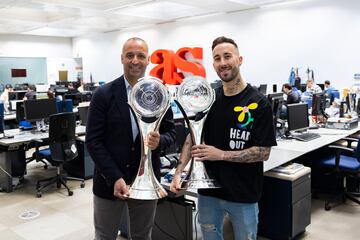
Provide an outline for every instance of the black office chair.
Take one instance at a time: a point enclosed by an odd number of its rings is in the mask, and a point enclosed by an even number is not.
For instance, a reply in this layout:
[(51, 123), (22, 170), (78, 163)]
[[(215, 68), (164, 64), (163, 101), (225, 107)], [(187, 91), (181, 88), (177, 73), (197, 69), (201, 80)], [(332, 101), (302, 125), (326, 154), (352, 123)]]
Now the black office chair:
[[(49, 148), (40, 150), (37, 151), (38, 156), (47, 159), (52, 165), (57, 167), (57, 175), (54, 177), (43, 179), (38, 181), (36, 187), (37, 192), (35, 196), (39, 197), (43, 196), (41, 190), (55, 182), (58, 189), (63, 185), (68, 191), (68, 195), (72, 197), (73, 193), (69, 188), (66, 183), (67, 180), (72, 180), (81, 181), (81, 188), (85, 187), (84, 179), (77, 178), (71, 177), (67, 177), (65, 173), (64, 175), (61, 171), (64, 163), (71, 160), (75, 159), (78, 155), (75, 137), (76, 117), (74, 113), (59, 113), (50, 116), (49, 125)], [(43, 182), (47, 182), (43, 185), (39, 185)]]
[(344, 203), (348, 199), (360, 205), (360, 200), (355, 197), (360, 197), (359, 189), (357, 189), (357, 192), (348, 192), (346, 182), (346, 178), (354, 178), (358, 184), (359, 183), (360, 175), (360, 143), (359, 139), (353, 138), (343, 138), (349, 143), (346, 145), (351, 146), (352, 142), (356, 141), (358, 146), (354, 149), (350, 147), (341, 146), (337, 145), (330, 145), (329, 148), (335, 149), (335, 156), (331, 155), (320, 160), (319, 163), (320, 167), (331, 171), (327, 174), (335, 174), (335, 176), (342, 179), (343, 184), (341, 193), (336, 196), (334, 200), (340, 199), (342, 201), (338, 201), (332, 204), (333, 200), (327, 200), (325, 203), (325, 210), (329, 210), (340, 203)]

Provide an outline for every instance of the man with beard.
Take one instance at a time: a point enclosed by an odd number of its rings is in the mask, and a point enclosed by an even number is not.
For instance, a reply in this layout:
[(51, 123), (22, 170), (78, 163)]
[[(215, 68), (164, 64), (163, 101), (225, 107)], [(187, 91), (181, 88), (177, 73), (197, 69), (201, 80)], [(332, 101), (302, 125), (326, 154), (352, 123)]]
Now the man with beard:
[[(151, 239), (151, 232), (157, 204), (157, 200), (142, 200), (128, 199), (129, 186), (136, 176), (140, 162), (141, 148), (139, 132), (135, 117), (131, 111), (127, 102), (131, 89), (144, 74), (149, 61), (148, 47), (145, 41), (139, 38), (130, 38), (125, 43), (122, 50), (121, 61), (123, 65), (124, 75), (100, 87), (95, 91), (90, 104), (87, 126), (86, 141), (87, 148), (95, 164), (95, 170), (93, 180), (95, 240), (116, 240), (122, 213), (128, 207), (131, 239)], [(174, 143), (175, 135), (174, 123), (172, 111), (169, 109), (162, 120), (159, 131), (151, 131), (147, 139), (147, 145), (152, 151), (152, 160), (154, 172), (158, 179), (160, 178), (160, 150)]]
[(263, 173), (263, 162), (268, 159), (271, 147), (276, 145), (272, 117), (271, 106), (265, 97), (247, 83), (242, 77), (239, 69), (243, 60), (239, 53), (237, 45), (233, 40), (225, 37), (219, 37), (213, 41), (212, 49), (213, 61), (213, 66), (222, 82), (222, 86), (216, 99), (209, 112), (203, 129), (204, 143), (192, 146), (189, 135), (185, 142), (177, 169), (170, 187), (171, 191), (178, 192), (180, 188), (181, 174), (191, 156), (199, 161), (203, 161), (210, 176), (218, 181), (222, 188), (214, 189), (199, 189), (198, 205), (199, 211), (199, 221), (204, 239), (223, 239), (222, 231), (224, 216), (228, 214), (233, 226), (235, 239), (256, 239), (258, 218), (258, 202), (262, 191)]

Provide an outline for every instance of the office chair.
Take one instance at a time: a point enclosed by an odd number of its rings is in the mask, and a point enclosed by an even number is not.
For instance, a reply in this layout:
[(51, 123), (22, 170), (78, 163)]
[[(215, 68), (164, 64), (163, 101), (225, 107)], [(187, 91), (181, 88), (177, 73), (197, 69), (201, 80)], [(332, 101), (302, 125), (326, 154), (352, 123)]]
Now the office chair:
[(338, 98), (336, 99), (340, 99), (340, 94), (338, 90), (333, 90), (332, 92), (331, 90), (330, 97), (330, 103), (331, 105), (334, 100), (334, 99)]
[[(359, 191), (355, 192), (348, 192), (346, 182), (346, 178), (350, 177), (355, 179), (359, 184), (360, 174), (360, 143), (359, 139), (353, 138), (344, 138), (348, 143), (350, 147), (352, 142), (356, 141), (357, 145), (355, 149), (348, 147), (336, 145), (330, 145), (329, 148), (335, 149), (335, 156), (331, 155), (320, 160), (319, 163), (319, 167), (326, 169), (331, 171), (327, 174), (335, 174), (336, 177), (341, 178), (343, 183), (342, 188), (342, 192), (334, 198), (343, 200), (339, 203), (344, 203), (348, 199), (360, 205), (360, 200), (355, 197), (360, 196)], [(338, 202), (332, 205), (331, 200), (327, 200), (324, 207), (327, 211), (339, 204)], [(346, 152), (349, 155), (345, 155)]]
[[(76, 178), (72, 177), (68, 177), (64, 174), (61, 171), (65, 162), (70, 161), (74, 159), (78, 156), (76, 145), (75, 135), (76, 117), (74, 113), (56, 113), (58, 114), (51, 115), (49, 121), (49, 148), (41, 150), (37, 149), (37, 153), (39, 157), (47, 159), (52, 165), (57, 167), (57, 172), (56, 176), (50, 178), (44, 179), (37, 181), (36, 188), (37, 192), (36, 195), (38, 198), (42, 196), (41, 190), (50, 185), (56, 183), (57, 188), (60, 188), (62, 184), (67, 190), (70, 197), (74, 194), (69, 188), (66, 183), (67, 180), (72, 180), (81, 181), (81, 188), (85, 187), (84, 179)], [(42, 182), (46, 182), (45, 184), (41, 186)]]

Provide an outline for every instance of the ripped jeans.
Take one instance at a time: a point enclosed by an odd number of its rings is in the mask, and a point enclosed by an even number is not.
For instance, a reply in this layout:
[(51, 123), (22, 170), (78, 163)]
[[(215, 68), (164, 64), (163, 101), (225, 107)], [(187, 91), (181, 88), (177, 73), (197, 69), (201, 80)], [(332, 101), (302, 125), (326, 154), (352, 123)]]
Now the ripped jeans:
[(235, 240), (256, 240), (257, 235), (258, 213), (259, 212), (257, 203), (240, 203), (232, 202), (212, 197), (201, 195), (199, 194), (198, 198), (199, 220), (198, 218), (204, 240), (223, 240), (223, 223), (225, 215), (228, 214), (233, 227)]

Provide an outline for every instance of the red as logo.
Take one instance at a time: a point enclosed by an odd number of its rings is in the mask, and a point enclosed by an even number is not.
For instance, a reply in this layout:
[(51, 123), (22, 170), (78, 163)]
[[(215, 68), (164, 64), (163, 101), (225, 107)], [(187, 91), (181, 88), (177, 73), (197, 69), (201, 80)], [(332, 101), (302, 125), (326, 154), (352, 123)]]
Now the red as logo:
[(174, 85), (178, 85), (183, 81), (184, 77), (183, 73), (178, 71), (179, 70), (186, 72), (192, 73), (194, 75), (205, 77), (206, 73), (204, 67), (199, 63), (186, 59), (186, 53), (189, 53), (196, 59), (202, 60), (203, 56), (202, 52), (202, 48), (193, 48), (186, 47), (179, 49), (175, 54), (172, 50), (160, 49), (152, 53), (150, 59), (153, 64), (159, 64), (150, 71), (150, 75), (158, 78), (163, 80), (165, 84)]

